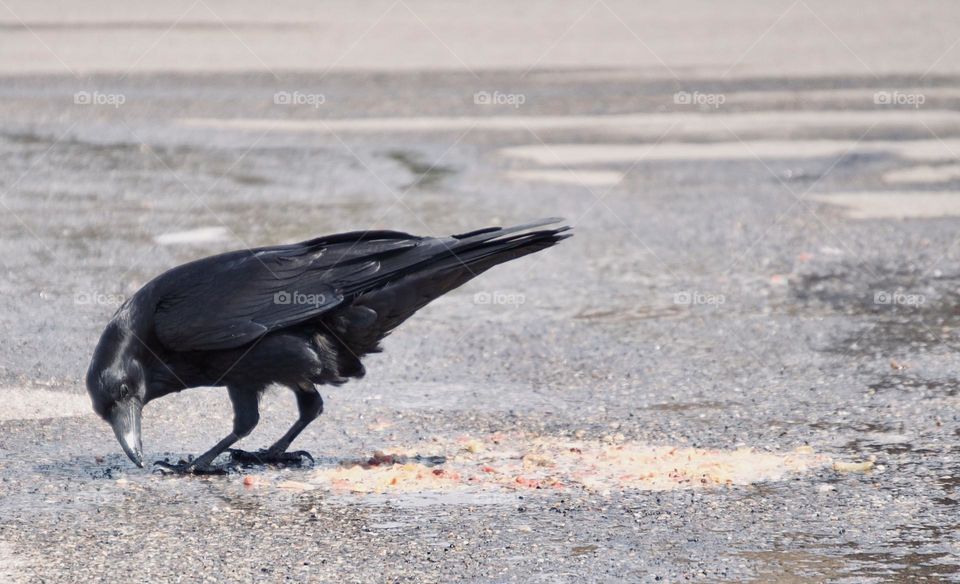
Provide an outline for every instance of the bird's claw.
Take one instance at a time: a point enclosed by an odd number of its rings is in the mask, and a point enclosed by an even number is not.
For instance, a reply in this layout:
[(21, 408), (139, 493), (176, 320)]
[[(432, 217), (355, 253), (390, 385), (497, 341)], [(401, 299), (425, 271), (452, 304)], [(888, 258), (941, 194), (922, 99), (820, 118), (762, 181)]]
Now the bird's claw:
[(194, 460), (180, 460), (179, 463), (174, 464), (165, 461), (154, 461), (153, 465), (160, 468), (154, 469), (165, 475), (173, 474), (182, 475), (194, 474), (199, 475), (222, 475), (227, 474), (232, 470), (233, 466), (229, 464), (221, 465), (199, 464)]
[(229, 449), (233, 462), (249, 465), (275, 465), (302, 466), (304, 463), (304, 459), (308, 459), (312, 465), (315, 461), (312, 455), (308, 452), (302, 450), (289, 452), (274, 452), (268, 449), (262, 449), (256, 452), (252, 452), (236, 449)]

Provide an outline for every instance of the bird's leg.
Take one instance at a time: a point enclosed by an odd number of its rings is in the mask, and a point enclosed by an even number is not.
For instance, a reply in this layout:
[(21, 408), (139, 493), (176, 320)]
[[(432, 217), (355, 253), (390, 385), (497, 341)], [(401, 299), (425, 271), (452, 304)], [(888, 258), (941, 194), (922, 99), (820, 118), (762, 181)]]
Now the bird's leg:
[(156, 461), (154, 464), (169, 472), (180, 474), (225, 474), (231, 468), (230, 464), (220, 465), (211, 465), (217, 457), (240, 439), (250, 434), (259, 421), (259, 391), (252, 388), (230, 386), (228, 392), (233, 406), (234, 414), (233, 431), (209, 450), (198, 457), (187, 461), (182, 460), (176, 464), (171, 464), (165, 461)]
[(303, 458), (307, 458), (313, 463), (313, 457), (305, 451), (286, 452), (292, 442), (306, 427), (323, 412), (323, 400), (313, 384), (301, 384), (295, 392), (299, 411), (299, 417), (289, 430), (269, 448), (253, 452), (231, 449), (230, 451), (234, 461), (244, 463), (275, 464), (279, 463), (288, 464), (300, 464)]

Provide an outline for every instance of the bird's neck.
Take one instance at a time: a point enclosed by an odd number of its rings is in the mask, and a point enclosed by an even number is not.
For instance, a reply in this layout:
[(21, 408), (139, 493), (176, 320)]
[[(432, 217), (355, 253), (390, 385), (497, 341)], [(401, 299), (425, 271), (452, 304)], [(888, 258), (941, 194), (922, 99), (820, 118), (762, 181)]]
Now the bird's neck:
[(156, 288), (152, 283), (146, 285), (121, 306), (113, 318), (121, 324), (123, 329), (145, 342), (153, 335), (156, 307), (159, 300)]

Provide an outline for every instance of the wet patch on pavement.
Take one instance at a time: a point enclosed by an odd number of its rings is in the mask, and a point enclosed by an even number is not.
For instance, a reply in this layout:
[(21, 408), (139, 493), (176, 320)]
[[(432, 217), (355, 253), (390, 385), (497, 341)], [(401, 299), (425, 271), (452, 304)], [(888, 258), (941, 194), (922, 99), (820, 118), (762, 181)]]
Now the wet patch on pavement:
[(792, 277), (789, 292), (791, 302), (800, 304), (808, 311), (824, 314), (841, 314), (854, 317), (859, 325), (839, 334), (818, 349), (842, 355), (901, 355), (913, 351), (953, 351), (960, 346), (960, 277), (944, 273), (928, 274), (916, 269), (894, 270), (878, 265), (849, 265), (839, 264), (822, 271), (803, 272)]
[(404, 150), (393, 150), (386, 154), (387, 158), (399, 164), (412, 175), (412, 180), (400, 188), (407, 189), (417, 188), (430, 189), (438, 187), (444, 179), (455, 173), (454, 169), (438, 162), (430, 163), (424, 161), (417, 153)]

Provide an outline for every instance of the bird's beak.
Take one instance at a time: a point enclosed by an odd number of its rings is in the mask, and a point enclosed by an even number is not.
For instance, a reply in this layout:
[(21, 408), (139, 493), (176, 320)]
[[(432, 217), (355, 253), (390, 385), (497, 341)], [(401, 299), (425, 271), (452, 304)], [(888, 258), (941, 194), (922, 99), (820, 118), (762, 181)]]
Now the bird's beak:
[(142, 444), (141, 435), (141, 419), (142, 405), (139, 399), (129, 399), (116, 403), (111, 414), (110, 423), (120, 444), (130, 460), (139, 467), (143, 468)]

